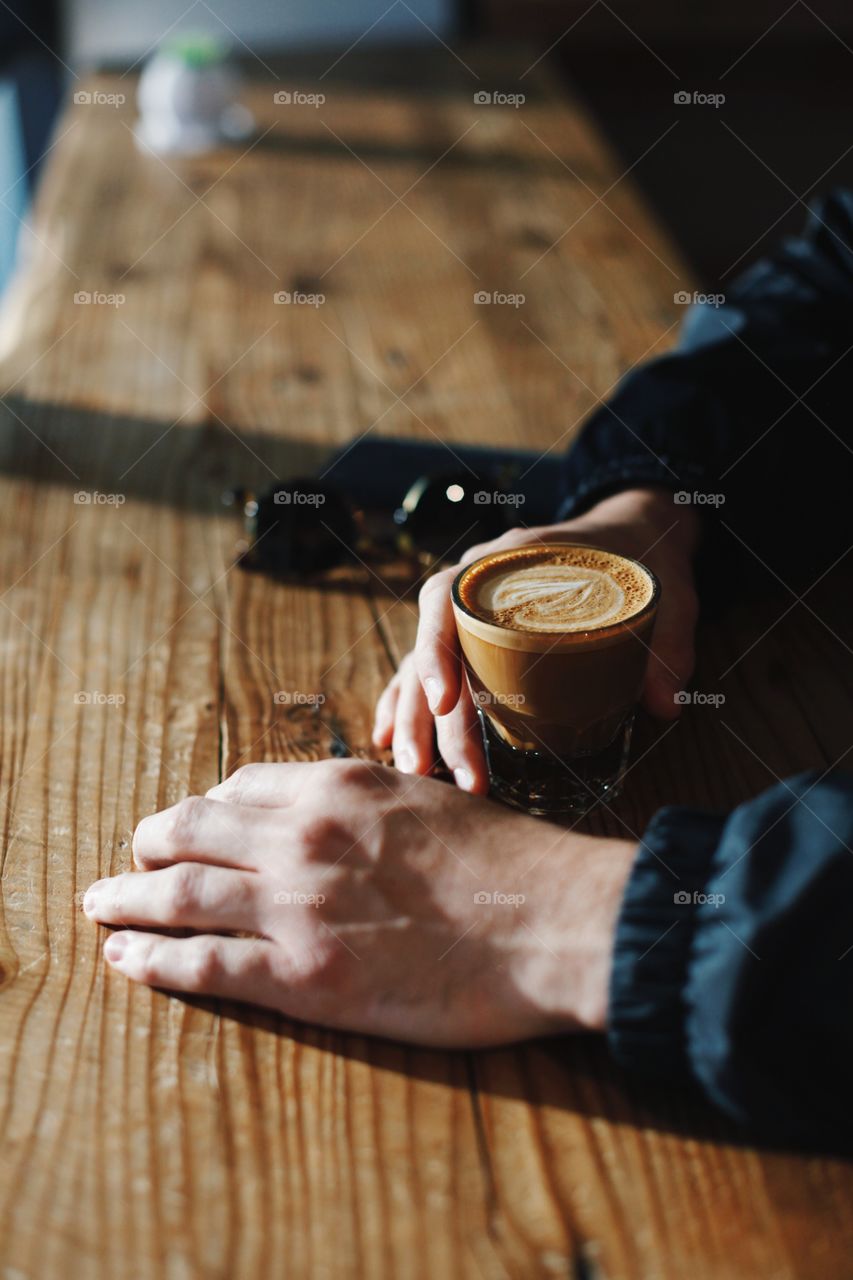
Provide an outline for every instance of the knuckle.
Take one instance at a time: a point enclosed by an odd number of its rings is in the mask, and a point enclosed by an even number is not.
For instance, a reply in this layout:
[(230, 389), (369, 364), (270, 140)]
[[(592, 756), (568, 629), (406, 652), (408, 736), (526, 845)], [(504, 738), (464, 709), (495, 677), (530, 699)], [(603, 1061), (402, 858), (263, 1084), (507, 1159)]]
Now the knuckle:
[(513, 528), (504, 533), (499, 540), (502, 546), (512, 547), (525, 545), (540, 538), (543, 533), (546, 538), (552, 533), (547, 528), (542, 530), (535, 528)]
[(169, 812), (164, 834), (165, 842), (171, 852), (192, 849), (197, 838), (199, 825), (208, 807), (208, 802), (201, 796), (188, 796), (177, 803)]
[(124, 874), (113, 877), (110, 883), (110, 907), (112, 911), (114, 919), (121, 920), (125, 913), (125, 890), (126, 880)]
[(404, 656), (400, 662), (396, 673), (393, 679), (399, 684), (405, 679), (410, 677), (416, 672), (416, 654), (415, 650), (410, 650)]
[(465, 729), (456, 724), (442, 724), (443, 718), (436, 721), (437, 743), (440, 754), (447, 765), (451, 768), (460, 763), (466, 742)]
[(330, 776), (336, 786), (360, 789), (369, 788), (377, 784), (379, 774), (383, 771), (383, 767), (375, 762), (354, 757), (350, 757), (345, 759), (327, 762), (332, 766), (329, 770)]
[(222, 965), (220, 952), (215, 942), (208, 938), (187, 939), (187, 981), (193, 990), (204, 991), (216, 986), (222, 975)]
[(418, 597), (419, 605), (428, 604), (432, 601), (434, 597), (447, 594), (455, 573), (453, 569), (439, 571), (426, 579), (419, 591)]
[(419, 609), (423, 612), (424, 606), (428, 606), (436, 589), (436, 577), (430, 577), (426, 581), (419, 590), (418, 595), (418, 601)]
[(268, 769), (271, 765), (260, 762), (255, 762), (240, 766), (226, 781), (228, 794), (233, 799), (238, 799), (261, 780), (263, 770)]
[(161, 969), (159, 961), (159, 948), (156, 941), (152, 940), (138, 959), (138, 976), (140, 981), (147, 985), (158, 985), (161, 978)]
[(194, 863), (180, 863), (170, 870), (169, 879), (169, 904), (171, 917), (176, 920), (186, 919), (200, 905), (200, 868)]

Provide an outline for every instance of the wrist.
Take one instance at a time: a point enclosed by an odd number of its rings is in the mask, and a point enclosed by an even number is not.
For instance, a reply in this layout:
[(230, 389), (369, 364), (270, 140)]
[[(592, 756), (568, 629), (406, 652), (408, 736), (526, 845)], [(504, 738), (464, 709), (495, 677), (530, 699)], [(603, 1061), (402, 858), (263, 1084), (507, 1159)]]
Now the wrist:
[(528, 962), (528, 995), (534, 999), (552, 1033), (574, 1030), (604, 1031), (607, 1024), (608, 996), (615, 934), (621, 903), (637, 850), (633, 841), (582, 836), (566, 831), (536, 869), (542, 893), (535, 896), (535, 911), (521, 915), (531, 946)]

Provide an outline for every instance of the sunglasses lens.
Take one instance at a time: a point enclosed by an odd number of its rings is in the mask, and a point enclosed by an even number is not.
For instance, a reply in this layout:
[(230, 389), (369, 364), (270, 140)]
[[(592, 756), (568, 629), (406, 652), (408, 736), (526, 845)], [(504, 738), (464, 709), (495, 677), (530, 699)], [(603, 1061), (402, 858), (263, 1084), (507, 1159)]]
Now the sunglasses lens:
[(403, 541), (440, 558), (447, 558), (475, 542), (493, 539), (508, 528), (507, 504), (501, 502), (493, 481), (487, 484), (485, 479), (466, 471), (421, 478), (411, 487), (394, 518), (400, 529)]
[(336, 491), (313, 480), (296, 479), (287, 483), (277, 485), (257, 501), (247, 505), (246, 512), (251, 542), (250, 559), (256, 565), (271, 573), (314, 573), (339, 565), (351, 555), (357, 533), (354, 518), (347, 504)]

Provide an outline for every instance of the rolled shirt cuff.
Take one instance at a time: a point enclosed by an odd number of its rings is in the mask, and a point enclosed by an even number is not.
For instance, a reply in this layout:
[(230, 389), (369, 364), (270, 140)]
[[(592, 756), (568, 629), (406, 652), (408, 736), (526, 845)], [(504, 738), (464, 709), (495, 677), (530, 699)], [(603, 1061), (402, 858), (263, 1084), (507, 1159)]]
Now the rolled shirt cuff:
[(727, 819), (679, 807), (668, 807), (657, 811), (645, 833), (625, 891), (616, 930), (609, 994), (608, 1041), (615, 1060), (631, 1070), (660, 1079), (692, 1081), (686, 1046), (684, 991), (698, 908), (706, 901), (711, 864)]

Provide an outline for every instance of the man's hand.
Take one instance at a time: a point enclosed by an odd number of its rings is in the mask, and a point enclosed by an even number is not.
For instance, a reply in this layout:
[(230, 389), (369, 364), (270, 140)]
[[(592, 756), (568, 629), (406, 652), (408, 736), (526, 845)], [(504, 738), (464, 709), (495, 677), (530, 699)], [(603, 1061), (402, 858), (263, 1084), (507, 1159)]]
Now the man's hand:
[[(301, 1020), (433, 1046), (483, 1046), (567, 1030), (604, 1028), (613, 932), (624, 885), (635, 853), (631, 842), (583, 837), (436, 782), (367, 762), (348, 760), (303, 764), (261, 764), (245, 766), (204, 797), (191, 797), (140, 822), (133, 840), (134, 859), (144, 873), (124, 873), (92, 885), (83, 905), (89, 918), (124, 929), (107, 939), (104, 950), (110, 963), (132, 980), (167, 989), (223, 997), (271, 1007)], [(192, 929), (198, 936), (178, 937), (133, 930)]]
[(435, 764), (435, 745), (461, 789), (483, 795), (488, 789), (488, 777), (479, 724), (463, 675), (450, 591), (459, 568), (493, 551), (539, 542), (585, 542), (631, 556), (651, 567), (661, 581), (662, 592), (642, 702), (651, 714), (670, 721), (681, 713), (675, 696), (689, 680), (694, 664), (693, 638), (698, 605), (693, 583), (692, 558), (698, 536), (698, 518), (693, 508), (675, 504), (671, 494), (659, 489), (627, 490), (604, 500), (581, 517), (557, 525), (512, 530), (492, 542), (472, 547), (457, 565), (437, 573), (426, 582), (419, 596), (420, 616), (415, 650), (405, 657), (377, 703), (373, 741), (379, 747), (393, 746), (395, 765), (405, 773), (427, 774)]

